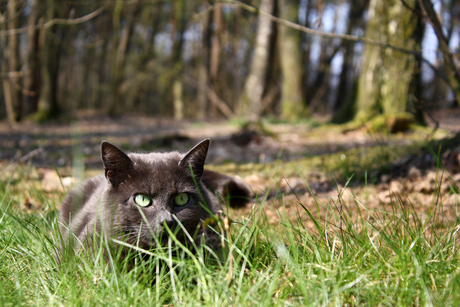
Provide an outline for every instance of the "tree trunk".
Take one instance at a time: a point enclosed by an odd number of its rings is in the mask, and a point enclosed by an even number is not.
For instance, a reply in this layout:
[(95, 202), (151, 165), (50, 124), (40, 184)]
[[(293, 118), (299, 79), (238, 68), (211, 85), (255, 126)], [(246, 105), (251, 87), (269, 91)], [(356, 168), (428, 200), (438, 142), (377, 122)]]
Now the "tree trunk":
[[(301, 32), (285, 26), (279, 25), (279, 31), (280, 37), (279, 42), (281, 63), (282, 79), (281, 108), (281, 116), (286, 119), (296, 119), (300, 118), (306, 114), (306, 110), (304, 98), (302, 94), (302, 56), (300, 48)], [(280, 15), (282, 19), (298, 23), (298, 10), (299, 2), (292, 0), (279, 0)]]
[(40, 80), (40, 75), (39, 58), (40, 54), (39, 43), (39, 32), (36, 27), (38, 23), (39, 14), (40, 10), (39, 9), (38, 0), (31, 0), (31, 9), (28, 21), (27, 42), (27, 60), (28, 73), (24, 79), (24, 91), (22, 111), (24, 116), (37, 112), (38, 108), (38, 104)]
[(215, 29), (214, 34), (211, 39), (210, 67), (210, 76), (213, 81), (216, 79), (219, 67), (220, 53), (220, 39), (222, 24), (222, 9), (220, 5), (216, 5), (213, 11), (213, 22)]
[[(6, 111), (8, 122), (11, 126), (16, 126), (17, 120), (11, 95), (11, 88), (9, 80), (6, 76), (2, 78), (3, 94), (5, 103)], [(5, 76), (8, 72), (8, 68), (7, 63), (8, 61), (7, 42), (6, 36), (0, 36), (0, 49), (2, 57), (1, 66), (1, 71)], [(7, 29), (6, 24), (6, 13), (2, 14), (0, 11), (0, 29), (4, 31)]]
[[(350, 90), (353, 82), (350, 82), (350, 72), (353, 65), (352, 61), (354, 56), (355, 43), (347, 41), (342, 41), (342, 46), (344, 55), (343, 58), (342, 69), (340, 75), (340, 79), (337, 92), (337, 97), (336, 101), (334, 105), (334, 110), (339, 110), (344, 104), (347, 100), (346, 97), (348, 97), (351, 91)], [(352, 1), (350, 4), (350, 8), (348, 16), (348, 22), (346, 34), (353, 35), (353, 30), (362, 26), (363, 16), (364, 12), (368, 6), (369, 2), (368, 0), (361, 0), (359, 1)]]
[[(53, 25), (51, 28), (40, 30), (39, 45), (41, 52), (41, 80), (40, 97), (38, 103), (38, 113), (37, 120), (43, 120), (55, 117), (60, 113), (60, 108), (58, 102), (58, 85), (59, 65), (61, 53), (61, 46), (64, 34), (64, 33), (59, 25)], [(62, 10), (62, 5), (55, 0), (47, 0), (47, 6), (46, 17), (47, 21), (57, 18), (65, 16), (65, 13), (59, 14), (59, 10), (65, 11), (68, 6), (68, 1), (65, 2)]]
[[(13, 34), (8, 36), (7, 57), (8, 61), (6, 62), (8, 63), (7, 67), (9, 72), (15, 72), (19, 71), (19, 55), (18, 34)], [(18, 78), (14, 78), (8, 77), (9, 89), (9, 97), (13, 112), (11, 119), (13, 116), (15, 121), (19, 120), (21, 116), (20, 91), (19, 92), (20, 87)], [(7, 4), (7, 26), (9, 30), (17, 29), (19, 24), (18, 21), (18, 7), (17, 0), (9, 0)]]
[(198, 57), (197, 62), (198, 80), (197, 103), (197, 112), (196, 116), (198, 120), (203, 120), (206, 118), (207, 112), (206, 113), (208, 102), (207, 98), (208, 78), (209, 80), (208, 74), (210, 46), (210, 39), (211, 35), (209, 14), (206, 14), (202, 19), (201, 23), (202, 27), (201, 54)]
[[(245, 91), (244, 91), (240, 102), (239, 115), (242, 116), (251, 121), (258, 121), (260, 116), (262, 98), (265, 87), (265, 83), (268, 66), (270, 40), (270, 36), (272, 31), (272, 23), (269, 18), (261, 14), (259, 14), (258, 26), (255, 45), (255, 49), (253, 55), (252, 62), (245, 86)], [(259, 11), (270, 14), (273, 12), (274, 4), (274, 0), (262, 0), (260, 4)]]
[[(388, 48), (366, 45), (362, 57), (362, 66), (358, 84), (355, 120), (360, 122), (367, 121), (382, 112), (385, 116), (402, 114), (407, 111), (407, 107), (411, 97), (411, 83), (414, 76), (414, 56)], [(418, 22), (418, 17), (405, 7), (401, 1), (397, 0), (382, 1), (372, 0), (369, 6), (369, 21), (365, 36), (370, 39), (377, 40), (412, 50), (420, 50), (420, 42), (414, 38)], [(408, 6), (415, 7), (416, 0), (406, 0)]]
[(173, 72), (171, 81), (170, 82), (170, 89), (172, 92), (174, 110), (173, 110), (175, 119), (182, 119), (183, 115), (184, 105), (182, 87), (182, 75), (183, 65), (182, 56), (183, 36), (185, 29), (185, 16), (186, 0), (178, 0), (174, 2), (173, 19), (174, 27), (171, 32), (171, 35), (174, 42), (171, 61), (172, 61)]
[[(123, 80), (123, 68), (128, 45), (132, 33), (135, 16), (137, 9), (137, 4), (131, 4), (128, 11), (123, 29), (121, 29), (121, 18), (123, 6), (123, 0), (118, 0), (114, 8), (113, 19), (113, 29), (114, 33), (113, 52), (112, 77), (113, 77), (112, 84), (112, 90), (113, 98), (109, 108), (109, 113), (113, 115), (118, 108), (122, 106), (122, 99), (124, 95), (121, 90), (121, 84)], [(121, 30), (121, 36), (119, 35)]]
[[(334, 115), (331, 122), (338, 123), (343, 123), (352, 119), (354, 115), (353, 113), (354, 105), (356, 98), (356, 89), (357, 77), (353, 69), (353, 60), (355, 56), (355, 50), (356, 42), (342, 41), (341, 46), (343, 50), (343, 58), (342, 69), (340, 74), (339, 83), (337, 90), (337, 96), (333, 107), (334, 111)], [(369, 4), (369, 0), (361, 0), (359, 1), (354, 1), (350, 3), (350, 9), (348, 17), (348, 22), (346, 34), (353, 35), (354, 29), (363, 29), (363, 15)]]

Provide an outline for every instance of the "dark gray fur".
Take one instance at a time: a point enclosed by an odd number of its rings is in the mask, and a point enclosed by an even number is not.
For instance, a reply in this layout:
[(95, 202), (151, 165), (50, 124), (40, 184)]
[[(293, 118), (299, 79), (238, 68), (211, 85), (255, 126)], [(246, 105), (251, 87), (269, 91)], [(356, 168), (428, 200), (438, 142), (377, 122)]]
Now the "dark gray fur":
[[(205, 237), (207, 232), (200, 227), (202, 222), (211, 216), (200, 203), (204, 204), (214, 215), (221, 209), (214, 192), (222, 194), (226, 197), (238, 196), (230, 205), (240, 205), (248, 201), (252, 194), (248, 186), (241, 180), (217, 173), (204, 170), (204, 164), (210, 142), (207, 138), (183, 155), (178, 152), (144, 154), (134, 153), (125, 154), (121, 149), (105, 141), (101, 143), (101, 154), (106, 174), (88, 179), (80, 186), (72, 190), (64, 200), (60, 208), (61, 233), (64, 240), (64, 245), (69, 245), (69, 238), (77, 237), (76, 248), (96, 234), (104, 233), (109, 237), (119, 239), (147, 250), (156, 244), (151, 232), (165, 240), (163, 228), (166, 224), (171, 229), (178, 231), (177, 238), (184, 243), (186, 239), (176, 220), (180, 221), (191, 236), (195, 234), (198, 239), (204, 234), (206, 243), (216, 249), (219, 240)], [(141, 193), (151, 196), (152, 204), (147, 207), (139, 207), (134, 201), (134, 196)], [(173, 203), (175, 196), (183, 192), (189, 193), (189, 203), (183, 207), (176, 207)], [(140, 210), (142, 211), (149, 224), (146, 224)]]

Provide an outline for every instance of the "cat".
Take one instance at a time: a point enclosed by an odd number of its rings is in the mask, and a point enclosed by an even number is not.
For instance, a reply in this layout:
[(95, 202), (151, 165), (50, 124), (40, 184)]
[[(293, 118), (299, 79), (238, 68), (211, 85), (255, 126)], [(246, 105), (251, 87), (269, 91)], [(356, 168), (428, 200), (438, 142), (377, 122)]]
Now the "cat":
[(63, 240), (63, 247), (68, 246), (73, 242), (74, 248), (79, 249), (97, 235), (104, 233), (108, 238), (114, 238), (147, 250), (153, 248), (158, 244), (165, 245), (167, 238), (165, 227), (176, 233), (176, 238), (183, 243), (187, 243), (187, 236), (183, 229), (199, 243), (203, 236), (206, 244), (216, 250), (220, 245), (220, 238), (212, 231), (202, 226), (203, 222), (221, 210), (218, 198), (229, 201), (229, 205), (235, 207), (243, 205), (251, 199), (252, 191), (242, 180), (222, 174), (204, 169), (204, 165), (211, 139), (204, 139), (185, 154), (177, 152), (159, 153), (126, 153), (116, 146), (105, 141), (101, 142), (101, 155), (105, 173), (98, 176), (88, 179), (81, 185), (70, 191), (63, 201), (60, 210), (60, 229)]

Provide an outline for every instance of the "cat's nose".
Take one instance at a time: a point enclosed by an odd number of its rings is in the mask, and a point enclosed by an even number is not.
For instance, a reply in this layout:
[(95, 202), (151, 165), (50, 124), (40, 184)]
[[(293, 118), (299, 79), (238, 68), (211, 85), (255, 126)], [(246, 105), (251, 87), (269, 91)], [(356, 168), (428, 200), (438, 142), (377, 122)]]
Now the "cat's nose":
[(164, 221), (162, 225), (164, 226), (165, 224), (169, 229), (174, 230), (176, 224), (174, 220), (170, 220), (168, 221)]
[(166, 212), (160, 212), (157, 216), (157, 220), (159, 224), (159, 225), (163, 226), (165, 225), (169, 227), (167, 228), (173, 229), (176, 223), (174, 219), (171, 214), (172, 213)]

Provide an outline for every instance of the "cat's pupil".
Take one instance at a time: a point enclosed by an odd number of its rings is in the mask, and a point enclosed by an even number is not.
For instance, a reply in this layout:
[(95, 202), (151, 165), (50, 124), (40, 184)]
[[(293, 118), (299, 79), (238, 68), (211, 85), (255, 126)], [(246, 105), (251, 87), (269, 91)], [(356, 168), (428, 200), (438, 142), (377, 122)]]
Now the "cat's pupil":
[(144, 194), (139, 194), (135, 196), (134, 200), (136, 204), (143, 207), (148, 206), (151, 202), (151, 198)]
[(179, 206), (183, 206), (187, 204), (189, 198), (187, 193), (181, 193), (177, 195), (175, 199), (175, 205)]

